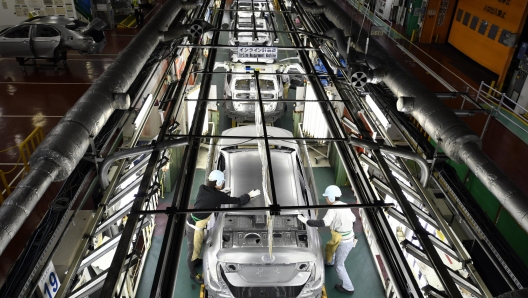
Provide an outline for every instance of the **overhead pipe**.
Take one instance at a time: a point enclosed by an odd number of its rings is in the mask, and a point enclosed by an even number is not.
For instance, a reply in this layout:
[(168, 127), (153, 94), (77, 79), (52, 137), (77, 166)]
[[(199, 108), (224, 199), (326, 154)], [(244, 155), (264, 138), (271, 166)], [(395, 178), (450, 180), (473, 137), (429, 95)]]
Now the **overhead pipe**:
[(359, 52), (358, 52), (353, 48), (347, 46), (348, 42), (348, 38), (346, 38), (342, 30), (334, 27), (326, 31), (325, 35), (332, 38), (336, 41), (337, 49), (339, 53), (342, 57), (346, 57), (350, 62), (356, 62), (354, 63), (365, 61), (371, 68), (375, 69), (384, 64), (384, 61), (374, 56)]
[(131, 148), (126, 150), (119, 151), (108, 156), (103, 161), (100, 166), (99, 173), (100, 184), (103, 189), (107, 188), (109, 184), (108, 171), (110, 167), (115, 161), (127, 158), (136, 156), (147, 153), (151, 153), (156, 150), (157, 151), (162, 151), (170, 148), (184, 146), (188, 144), (188, 138), (177, 138), (179, 139), (169, 141), (159, 142), (160, 143), (154, 142), (147, 146), (143, 146)]
[(323, 4), (323, 6), (318, 6), (317, 4), (313, 3), (309, 3), (304, 0), (298, 0), (300, 5), (302, 6), (304, 10), (310, 13), (315, 14), (321, 14), (325, 12), (325, 8)]
[(0, 256), (21, 227), (51, 182), (64, 180), (69, 176), (84, 155), (90, 144), (90, 139), (97, 135), (114, 111), (118, 109), (128, 109), (130, 105), (130, 98), (126, 93), (160, 41), (163, 32), (167, 30), (181, 9), (189, 9), (198, 6), (198, 0), (189, 1), (183, 3), (179, 0), (168, 0), (163, 7), (145, 26), (105, 71), (81, 97), (47, 136), (30, 158), (31, 170), (15, 189), (0, 208)]
[(386, 146), (380, 145), (375, 142), (364, 140), (356, 138), (350, 138), (349, 143), (355, 146), (363, 147), (372, 150), (377, 150), (415, 161), (419, 166), (421, 170), (421, 175), (420, 179), (422, 186), (426, 187), (428, 179), (430, 175), (430, 170), (427, 161), (423, 157), (416, 153), (406, 150), (390, 146)]
[[(385, 75), (382, 80), (399, 99), (397, 105), (398, 110), (410, 113), (451, 159), (458, 163), (465, 163), (484, 185), (499, 201), (502, 205), (514, 218), (523, 229), (528, 232), (528, 197), (481, 151), (481, 140), (454, 112), (439, 100), (435, 93), (428, 89), (391, 56), (385, 50), (376, 40), (371, 40), (369, 46), (369, 54), (376, 57), (384, 62)], [(324, 14), (335, 26), (343, 31), (345, 36), (350, 36), (355, 45), (356, 50), (364, 52), (367, 35), (335, 1), (321, 0), (314, 0), (317, 4), (324, 7)], [(302, 6), (304, 2), (299, 2)]]

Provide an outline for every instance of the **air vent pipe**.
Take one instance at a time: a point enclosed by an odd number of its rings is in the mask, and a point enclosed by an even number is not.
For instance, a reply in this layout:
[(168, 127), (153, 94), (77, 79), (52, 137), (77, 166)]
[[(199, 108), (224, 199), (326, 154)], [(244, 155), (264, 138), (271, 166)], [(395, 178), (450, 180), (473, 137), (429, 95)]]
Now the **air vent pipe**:
[(130, 105), (130, 98), (125, 94), (160, 41), (161, 36), (160, 32), (167, 31), (174, 19), (181, 9), (191, 9), (198, 6), (198, 1), (181, 2), (180, 0), (168, 0), (162, 8), (145, 26), (105, 71), (81, 97), (47, 136), (30, 158), (31, 170), (11, 194), (0, 208), (0, 256), (36, 205), (51, 182), (64, 180), (69, 176), (89, 147), (89, 138), (97, 135), (112, 114), (117, 109), (128, 109)]
[[(411, 114), (425, 130), (437, 143), (449, 157), (458, 163), (465, 163), (491, 193), (498, 199), (501, 204), (514, 218), (523, 229), (528, 232), (528, 197), (481, 151), (481, 140), (451, 109), (446, 106), (429, 90), (400, 64), (391, 57), (375, 39), (370, 39), (368, 54), (374, 56), (383, 61), (385, 74), (383, 81), (400, 100), (406, 100), (405, 104), (398, 104), (406, 108), (406, 112)], [(335, 26), (343, 31), (346, 37), (351, 36), (357, 51), (364, 51), (368, 34), (334, 1), (322, 0), (314, 0), (317, 4), (324, 7), (324, 14)], [(316, 10), (311, 3), (311, 10)], [(412, 98), (412, 103), (409, 103), (409, 98)], [(304, 2), (299, 2), (302, 6)]]

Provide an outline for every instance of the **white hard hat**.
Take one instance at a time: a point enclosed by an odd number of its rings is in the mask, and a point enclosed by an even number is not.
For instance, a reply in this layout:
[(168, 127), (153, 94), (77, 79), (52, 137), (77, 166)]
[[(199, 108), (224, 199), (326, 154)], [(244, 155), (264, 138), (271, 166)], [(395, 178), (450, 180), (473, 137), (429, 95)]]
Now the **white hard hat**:
[(335, 185), (331, 185), (327, 187), (323, 195), (324, 196), (329, 198), (327, 199), (331, 202), (334, 202), (336, 197), (341, 197), (342, 193), (340, 189), (340, 188)]
[(209, 175), (208, 177), (209, 181), (216, 181), (216, 186), (221, 186), (223, 183), (225, 179), (224, 178), (224, 173), (221, 171), (217, 170), (213, 170)]

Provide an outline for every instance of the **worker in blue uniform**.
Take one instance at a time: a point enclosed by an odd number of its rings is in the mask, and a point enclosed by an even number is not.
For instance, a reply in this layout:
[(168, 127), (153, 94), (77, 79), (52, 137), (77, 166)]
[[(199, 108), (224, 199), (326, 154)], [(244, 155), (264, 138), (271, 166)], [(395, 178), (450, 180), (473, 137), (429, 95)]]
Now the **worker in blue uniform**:
[[(344, 263), (349, 253), (355, 245), (355, 236), (353, 230), (353, 225), (356, 219), (350, 208), (342, 208), (338, 209), (329, 209), (323, 219), (317, 220), (309, 220), (302, 215), (298, 215), (298, 219), (302, 222), (311, 227), (322, 227), (326, 226), (330, 227), (332, 236), (331, 240), (327, 242), (325, 249), (325, 265), (330, 266), (335, 266), (338, 277), (342, 280), (342, 284), (336, 284), (335, 287), (338, 291), (351, 295), (354, 293), (354, 287), (346, 270)], [(339, 200), (342, 194), (340, 188), (334, 185), (331, 185), (326, 188), (324, 195), (329, 205), (347, 205)]]
[(225, 182), (224, 173), (218, 170), (214, 170), (209, 174), (207, 183), (199, 188), (195, 204), (193, 209), (197, 211), (192, 213), (186, 218), (186, 236), (188, 244), (188, 251), (187, 262), (190, 273), (190, 278), (200, 284), (204, 283), (202, 276), (197, 273), (196, 267), (203, 260), (199, 258), (204, 238), (204, 230), (207, 226), (207, 224), (211, 217), (212, 212), (200, 212), (199, 209), (214, 209), (219, 207), (223, 204), (236, 204), (243, 205), (249, 202), (251, 198), (257, 197), (261, 191), (257, 189), (252, 191), (239, 197), (231, 197), (224, 188)]

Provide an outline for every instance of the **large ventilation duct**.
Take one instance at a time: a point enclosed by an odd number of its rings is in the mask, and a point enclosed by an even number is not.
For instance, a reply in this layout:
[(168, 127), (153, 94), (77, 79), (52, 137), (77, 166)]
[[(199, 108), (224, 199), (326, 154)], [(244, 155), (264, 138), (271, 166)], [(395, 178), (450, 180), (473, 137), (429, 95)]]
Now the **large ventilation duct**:
[(125, 94), (160, 41), (163, 32), (168, 30), (175, 17), (182, 8), (187, 10), (198, 6), (198, 1), (181, 2), (180, 0), (169, 0), (119, 55), (116, 59), (66, 114), (55, 128), (51, 131), (30, 158), (31, 170), (16, 188), (0, 208), (0, 256), (27, 218), (52, 181), (62, 181), (69, 176), (87, 150), (90, 136), (97, 136), (105, 123), (116, 109), (128, 109), (130, 105), (130, 97)]
[[(481, 140), (451, 109), (446, 106), (429, 90), (400, 64), (392, 58), (376, 40), (371, 39), (369, 43), (368, 56), (373, 56), (383, 61), (384, 76), (383, 81), (398, 98), (398, 109), (412, 115), (432, 138), (436, 141), (450, 158), (459, 163), (465, 163), (469, 168), (515, 219), (524, 230), (528, 232), (528, 197), (481, 151)], [(324, 14), (335, 26), (343, 31), (346, 37), (351, 36), (357, 51), (364, 51), (368, 34), (362, 30), (336, 2), (325, 0), (314, 0), (317, 4), (324, 7)], [(310, 10), (317, 10), (310, 3)]]

